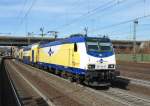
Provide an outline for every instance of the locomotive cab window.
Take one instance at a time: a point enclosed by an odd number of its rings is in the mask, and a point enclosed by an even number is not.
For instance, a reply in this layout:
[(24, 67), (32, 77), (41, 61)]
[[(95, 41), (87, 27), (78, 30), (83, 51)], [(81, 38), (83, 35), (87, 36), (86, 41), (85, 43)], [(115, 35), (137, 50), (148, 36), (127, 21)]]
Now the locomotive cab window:
[(77, 49), (77, 43), (74, 43), (74, 52), (77, 52), (78, 47)]

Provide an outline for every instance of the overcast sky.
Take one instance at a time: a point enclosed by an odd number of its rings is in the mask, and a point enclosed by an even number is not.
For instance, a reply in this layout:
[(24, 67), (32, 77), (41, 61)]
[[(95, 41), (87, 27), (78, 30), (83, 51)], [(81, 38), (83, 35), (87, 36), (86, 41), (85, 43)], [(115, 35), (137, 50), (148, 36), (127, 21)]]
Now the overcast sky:
[[(111, 27), (106, 27), (112, 25), (142, 16), (150, 14), (150, 0), (0, 0), (0, 33), (12, 33), (12, 35), (19, 36), (26, 36), (26, 32), (33, 32), (37, 34), (40, 33), (40, 27), (44, 27), (45, 32), (49, 31), (54, 30), (59, 32), (59, 37), (66, 37), (73, 33), (83, 33), (84, 27), (88, 27), (89, 32), (89, 36), (108, 35), (112, 39), (126, 39), (124, 40), (132, 39), (133, 33), (133, 22), (131, 22)], [(146, 17), (148, 18), (143, 18), (139, 20), (139, 24), (137, 26), (137, 40), (150, 40), (150, 17)]]

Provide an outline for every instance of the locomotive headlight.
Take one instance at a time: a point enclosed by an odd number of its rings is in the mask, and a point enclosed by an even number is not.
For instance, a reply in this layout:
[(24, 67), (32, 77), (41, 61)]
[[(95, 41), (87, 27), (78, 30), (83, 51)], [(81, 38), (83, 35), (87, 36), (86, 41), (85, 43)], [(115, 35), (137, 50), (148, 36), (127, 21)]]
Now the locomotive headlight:
[(114, 64), (110, 64), (109, 63), (108, 68), (114, 68), (116, 66)]
[(95, 64), (89, 64), (88, 67), (88, 69), (95, 69)]

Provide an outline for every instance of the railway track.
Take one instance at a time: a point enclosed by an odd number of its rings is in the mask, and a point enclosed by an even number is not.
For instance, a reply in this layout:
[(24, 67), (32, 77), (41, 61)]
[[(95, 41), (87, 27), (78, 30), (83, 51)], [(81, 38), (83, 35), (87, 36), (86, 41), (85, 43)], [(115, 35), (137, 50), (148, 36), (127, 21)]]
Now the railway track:
[[(129, 106), (150, 106), (150, 101), (149, 97), (141, 95), (138, 95), (134, 93), (132, 93), (129, 91), (123, 90), (116, 88), (111, 88), (108, 90), (98, 90), (91, 88), (78, 84), (74, 84), (76, 87), (76, 89), (82, 88), (83, 89), (89, 93), (89, 92), (94, 93), (92, 94), (96, 96), (94, 97), (98, 96), (96, 97), (103, 97), (109, 99), (109, 101), (116, 102), (122, 105)], [(54, 76), (62, 80), (63, 79), (59, 77), (51, 74), (47, 72), (44, 71), (44, 73), (48, 74), (46, 75)], [(22, 67), (24, 67), (25, 68), (26, 66), (32, 68), (34, 70), (42, 71), (43, 73), (43, 71), (39, 69), (34, 69), (36, 68), (26, 65)], [(95, 102), (94, 101), (93, 106), (100, 106), (96, 104), (97, 103)], [(70, 82), (68, 80), (64, 79), (63, 80), (68, 82), (66, 83)], [(73, 84), (71, 83), (67, 86), (71, 86)], [(47, 80), (48, 82), (48, 79), (44, 79)], [(46, 76), (45, 78), (47, 78)], [(84, 98), (86, 98), (85, 96)]]
[(0, 91), (1, 89), (0, 94), (0, 100), (1, 98), (0, 102), (0, 106), (10, 106), (8, 105), (15, 106), (22, 106), (22, 103), (20, 99), (15, 86), (10, 76), (10, 74), (7, 70), (4, 64), (4, 60), (8, 57), (0, 57), (0, 79), (1, 77), (0, 82), (1, 80), (0, 85), (1, 83), (0, 88), (1, 86)]
[(10, 74), (7, 70), (4, 64), (4, 60), (8, 57), (0, 57), (0, 77), (1, 77), (0, 81), (1, 79), (0, 88), (1, 86), (0, 91), (1, 89), (0, 94), (0, 100), (1, 98), (0, 103), (1, 101), (0, 105), (3, 106), (11, 106), (9, 105), (14, 106), (22, 106), (22, 103), (17, 92), (13, 82), (10, 76)]
[[(29, 85), (42, 99), (43, 97), (43, 101), (44, 99), (46, 103), (50, 106), (54, 106), (56, 105), (52, 103), (48, 98), (49, 97), (47, 97), (35, 86), (22, 74), (18, 71), (14, 71)], [(18, 70), (13, 66), (11, 66), (13, 70)]]
[(123, 91), (119, 89), (114, 88), (116, 89), (112, 88), (107, 91), (104, 91), (104, 93), (114, 98), (114, 99), (118, 99), (116, 100), (118, 101), (129, 106), (150, 106), (150, 100), (146, 99), (142, 97), (138, 97), (134, 95), (129, 93), (130, 92)]
[[(112, 88), (112, 87), (107, 90), (98, 90), (91, 88), (87, 87), (83, 87), (86, 89), (95, 93), (99, 95), (107, 98), (120, 103), (127, 106), (150, 106), (150, 100), (149, 96), (138, 95), (132, 92), (131, 92), (124, 90), (116, 88)], [(81, 86), (83, 85), (79, 85), (77, 86)]]
[[(150, 75), (149, 77), (150, 71), (149, 72), (150, 66), (150, 64), (146, 63), (148, 64), (144, 63), (146, 64), (142, 63), (138, 63), (128, 62), (118, 62), (117, 69), (118, 70), (120, 71), (121, 75), (121, 76), (125, 77), (129, 79), (132, 78), (134, 78), (135, 80), (130, 79), (132, 80), (130, 81), (134, 83), (140, 84), (140, 82), (144, 83), (145, 83), (145, 84), (145, 85), (149, 83), (146, 82), (146, 84), (145, 81), (149, 81), (150, 81)], [(144, 80), (144, 81), (140, 81), (136, 79), (138, 79)]]
[(148, 87), (150, 87), (150, 81), (149, 81), (138, 79), (128, 77), (120, 76), (117, 78), (126, 79), (130, 80), (130, 83), (143, 86)]
[(110, 88), (110, 89), (106, 91), (106, 90), (104, 91), (100, 90), (96, 90), (89, 88), (85, 88), (88, 89), (93, 92), (97, 93), (97, 94), (108, 98), (115, 101), (120, 103), (126, 106), (150, 106), (150, 100), (145, 98), (146, 97), (139, 97), (128, 92), (124, 91), (123, 91), (119, 89)]
[(22, 67), (21, 65), (14, 64), (13, 62), (9, 61), (7, 61), (7, 64), (12, 67), (13, 71), (15, 71), (15, 73), (16, 73), (20, 76), (21, 76), (24, 81), (27, 82), (30, 87), (40, 95), (40, 97), (42, 97), (46, 102), (49, 106), (67, 106), (69, 105), (74, 106), (78, 106), (82, 105), (80, 104), (76, 101), (75, 101), (72, 99), (63, 94), (58, 91), (57, 90), (57, 89), (52, 86), (54, 85), (49, 84), (47, 80), (43, 77), (43, 78), (38, 76), (37, 74), (37, 77), (35, 72), (33, 75), (32, 70), (32, 69)]
[(15, 85), (14, 87), (13, 81), (10, 76), (10, 72), (9, 74), (8, 70), (5, 70), (7, 74), (9, 82), (10, 82), (10, 86), (12, 90), (14, 98), (16, 101), (16, 105), (18, 106), (22, 106), (22, 103), (19, 96), (17, 91), (16, 90)]
[[(86, 106), (111, 106), (109, 105), (114, 106), (123, 106), (123, 104), (121, 103), (115, 102), (117, 101), (109, 100), (109, 99), (102, 96), (97, 95), (97, 94), (92, 92), (87, 89), (86, 88), (86, 87), (79, 84), (69, 82), (68, 80), (60, 78), (60, 77), (47, 72), (40, 69), (35, 68), (25, 64), (18, 62), (15, 63), (20, 64), (21, 64), (22, 68), (27, 69), (25, 70), (31, 73), (31, 74), (35, 73), (36, 73), (37, 77), (43, 77), (42, 81), (43, 80), (44, 80), (48, 82), (49, 84), (54, 86), (56, 90), (57, 89), (62, 89), (63, 93), (67, 95), (72, 98), (73, 98), (80, 103)], [(32, 73), (30, 72), (29, 68), (31, 68), (32, 69)], [(42, 76), (44, 75), (45, 77)]]
[(4, 65), (5, 68), (8, 76), (9, 76), (9, 78), (14, 88), (15, 97), (14, 97), (17, 101), (17, 105), (16, 104), (14, 105), (10, 105), (12, 106), (49, 106), (47, 105), (52, 106), (56, 106), (41, 92), (40, 91), (36, 86), (35, 86), (22, 74), (18, 71), (17, 67), (14, 66), (9, 63), (11, 62), (5, 62)]

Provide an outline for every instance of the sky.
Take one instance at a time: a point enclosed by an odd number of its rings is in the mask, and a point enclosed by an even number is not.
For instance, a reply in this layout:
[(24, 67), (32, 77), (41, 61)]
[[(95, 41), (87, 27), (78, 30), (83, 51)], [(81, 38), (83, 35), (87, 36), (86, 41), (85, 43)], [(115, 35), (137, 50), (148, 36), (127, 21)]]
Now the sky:
[[(148, 16), (150, 14), (150, 0), (0, 0), (0, 36), (6, 35), (7, 36), (27, 36), (27, 32), (33, 32), (35, 37), (36, 36), (41, 33), (40, 28), (44, 28), (44, 33), (47, 33), (49, 31), (58, 31), (58, 37), (62, 38), (63, 37), (67, 37), (71, 34), (80, 33), (84, 33), (84, 28), (87, 27), (88, 29), (88, 36), (101, 36), (105, 35), (110, 37), (111, 39), (122, 40), (132, 40), (133, 38), (134, 24), (133, 20), (138, 17), (147, 16), (143, 18), (138, 19), (138, 23), (136, 26), (136, 32), (137, 40), (150, 40), (150, 16)], [(132, 20), (129, 22), (124, 22), (124, 21)], [(118, 24), (123, 23), (124, 24)], [(49, 36), (51, 35), (46, 35)]]

